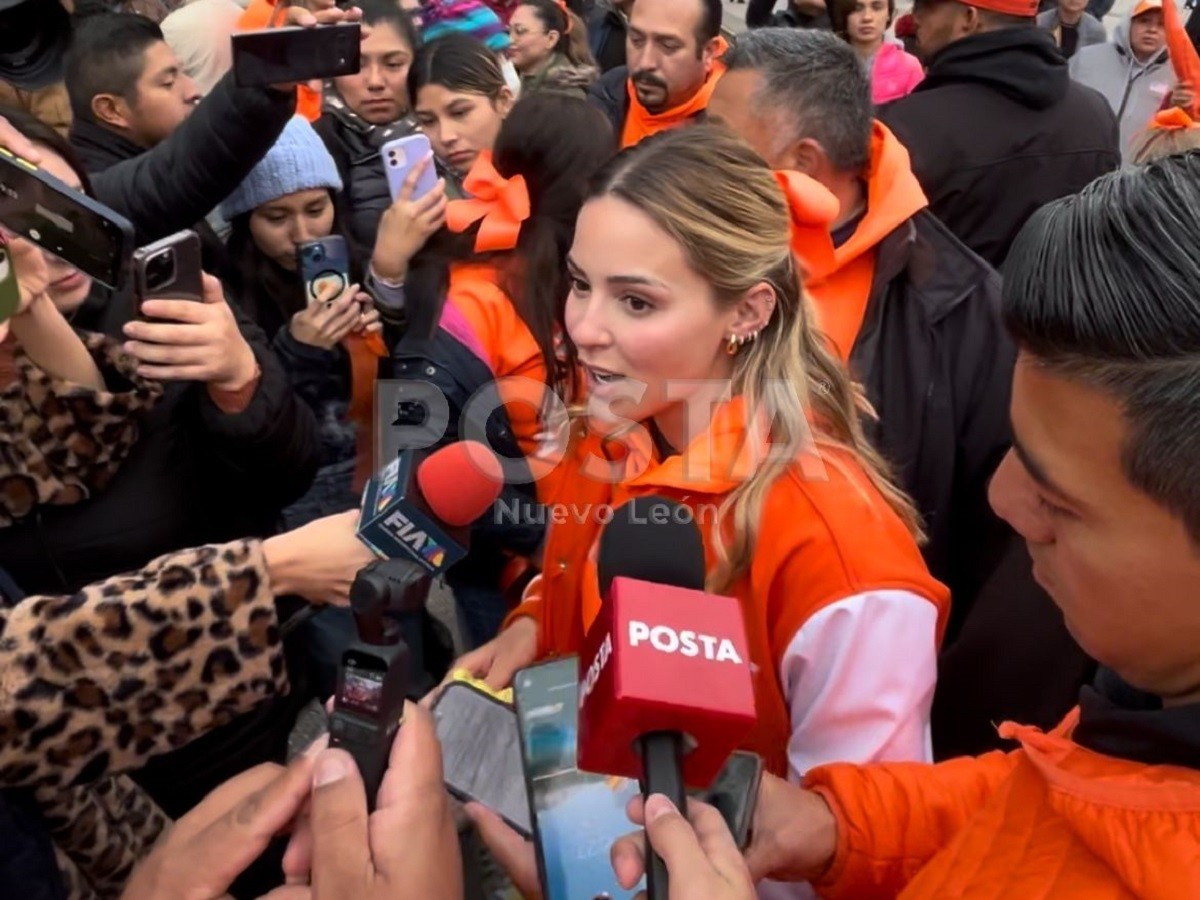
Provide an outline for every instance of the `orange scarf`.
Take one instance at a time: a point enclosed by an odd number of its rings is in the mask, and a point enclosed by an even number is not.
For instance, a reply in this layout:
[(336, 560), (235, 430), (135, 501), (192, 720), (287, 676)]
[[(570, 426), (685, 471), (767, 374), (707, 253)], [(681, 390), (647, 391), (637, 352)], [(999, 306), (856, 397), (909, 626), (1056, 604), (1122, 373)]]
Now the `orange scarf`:
[(725, 69), (720, 59), (728, 49), (728, 44), (722, 36), (715, 51), (714, 61), (705, 82), (693, 97), (685, 103), (657, 114), (650, 113), (640, 103), (631, 80), (626, 80), (629, 104), (621, 139), (621, 149), (626, 149), (659, 132), (675, 128), (706, 109), (714, 89)]

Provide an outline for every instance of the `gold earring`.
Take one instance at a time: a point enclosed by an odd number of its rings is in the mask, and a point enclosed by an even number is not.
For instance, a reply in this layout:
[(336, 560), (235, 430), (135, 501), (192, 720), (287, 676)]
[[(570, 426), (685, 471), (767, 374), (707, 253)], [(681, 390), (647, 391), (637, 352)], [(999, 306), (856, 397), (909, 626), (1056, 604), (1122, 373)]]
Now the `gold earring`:
[(730, 356), (735, 356), (740, 348), (742, 342), (736, 335), (731, 333), (725, 347), (725, 352)]

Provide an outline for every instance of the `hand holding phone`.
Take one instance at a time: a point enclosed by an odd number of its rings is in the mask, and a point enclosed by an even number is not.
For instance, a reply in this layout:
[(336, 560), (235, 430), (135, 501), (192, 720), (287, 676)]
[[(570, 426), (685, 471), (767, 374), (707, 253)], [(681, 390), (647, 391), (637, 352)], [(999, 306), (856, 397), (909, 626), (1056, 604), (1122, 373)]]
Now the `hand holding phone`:
[[(407, 272), (409, 262), (425, 244), (445, 223), (447, 201), (444, 181), (437, 177), (431, 154), (417, 160), (405, 170), (401, 181), (394, 183), (391, 168), (388, 173), (394, 201), (380, 219), (371, 266), (376, 275), (389, 281), (402, 281)], [(387, 163), (386, 145), (382, 152)]]
[(359, 285), (351, 285), (339, 292), (331, 284), (325, 286), (318, 294), (317, 300), (293, 316), (288, 328), (292, 337), (300, 343), (326, 350), (331, 350), (352, 333), (362, 331), (367, 315), (372, 312), (370, 296), (361, 291)]
[(27, 308), (34, 300), (44, 294), (49, 284), (49, 270), (41, 251), (33, 243), (11, 236), (0, 228), (0, 323), (4, 323)]

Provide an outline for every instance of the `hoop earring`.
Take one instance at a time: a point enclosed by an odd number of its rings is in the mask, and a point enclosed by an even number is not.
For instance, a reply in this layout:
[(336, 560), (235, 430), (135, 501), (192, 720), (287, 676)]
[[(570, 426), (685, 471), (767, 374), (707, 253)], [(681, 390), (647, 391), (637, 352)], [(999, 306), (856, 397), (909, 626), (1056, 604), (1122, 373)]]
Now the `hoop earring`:
[(726, 354), (730, 356), (735, 356), (738, 352), (742, 343), (742, 339), (731, 333), (725, 347)]

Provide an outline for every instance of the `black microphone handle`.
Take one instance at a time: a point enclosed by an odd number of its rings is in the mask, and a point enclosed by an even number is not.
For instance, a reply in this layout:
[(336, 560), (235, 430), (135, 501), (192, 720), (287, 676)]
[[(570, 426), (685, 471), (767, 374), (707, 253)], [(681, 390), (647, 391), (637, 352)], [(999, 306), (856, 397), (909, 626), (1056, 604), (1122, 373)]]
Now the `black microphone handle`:
[[(643, 735), (639, 740), (645, 773), (643, 796), (648, 797), (652, 794), (663, 794), (673, 802), (682, 814), (686, 816), (686, 793), (682, 774), (683, 736), (677, 732), (654, 732)], [(646, 847), (646, 872), (648, 900), (669, 900), (669, 882), (667, 869), (661, 857), (653, 850), (647, 836)]]

